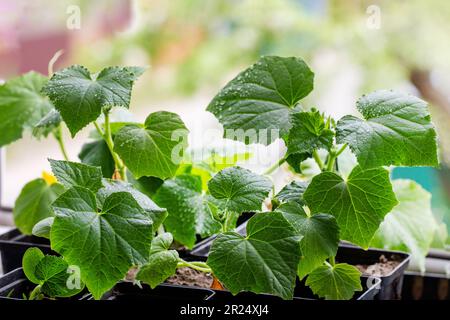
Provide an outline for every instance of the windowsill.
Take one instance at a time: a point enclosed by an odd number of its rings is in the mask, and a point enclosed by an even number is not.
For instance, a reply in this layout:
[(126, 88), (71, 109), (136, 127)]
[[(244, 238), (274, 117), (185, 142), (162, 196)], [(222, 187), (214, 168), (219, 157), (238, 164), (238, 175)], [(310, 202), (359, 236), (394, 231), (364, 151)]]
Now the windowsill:
[(3, 228), (7, 228), (9, 229), (14, 225), (13, 223), (13, 219), (12, 215), (10, 211), (5, 211), (2, 209), (0, 209), (0, 233), (4, 231)]

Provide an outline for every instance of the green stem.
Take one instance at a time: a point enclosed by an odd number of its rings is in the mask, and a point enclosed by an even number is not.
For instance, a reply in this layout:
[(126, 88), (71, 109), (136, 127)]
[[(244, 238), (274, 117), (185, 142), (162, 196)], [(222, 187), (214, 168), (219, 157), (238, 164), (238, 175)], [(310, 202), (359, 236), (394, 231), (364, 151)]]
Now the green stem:
[(326, 170), (329, 171), (333, 171), (334, 167), (335, 161), (337, 157), (336, 153), (332, 151), (330, 151), (327, 164)]
[(346, 149), (347, 145), (347, 143), (345, 143), (338, 151), (336, 154), (336, 158), (337, 157)]
[(37, 296), (41, 293), (41, 285), (37, 285), (32, 291), (29, 296), (29, 300), (35, 300)]
[(104, 113), (105, 121), (104, 125), (105, 129), (104, 133), (96, 121), (94, 121), (94, 124), (96, 128), (99, 133), (103, 138), (104, 139), (113, 158), (115, 164), (116, 170), (118, 170), (120, 174), (121, 179), (125, 181), (127, 180), (126, 174), (125, 167), (122, 160), (121, 160), (119, 156), (114, 150), (114, 144), (111, 131), (109, 115), (109, 111), (105, 111)]
[(188, 267), (201, 272), (208, 273), (212, 273), (212, 271), (210, 267), (204, 262), (189, 262), (184, 260), (180, 258), (178, 264), (177, 263), (177, 268)]
[(327, 167), (326, 170), (329, 171), (334, 171), (334, 168), (335, 162), (338, 156), (346, 149), (347, 145), (348, 144), (344, 144), (337, 152), (334, 148), (330, 151), (327, 163)]
[(276, 163), (272, 166), (267, 169), (263, 174), (264, 175), (268, 175), (272, 173), (282, 165), (286, 160), (286, 158), (284, 157), (281, 159)]
[(317, 149), (315, 149), (312, 154), (314, 159), (318, 165), (321, 171), (322, 169), (323, 171), (324, 166), (322, 160), (321, 160), (319, 155), (317, 151)]
[(63, 156), (66, 161), (69, 161), (69, 158), (66, 150), (65, 145), (63, 140), (62, 129), (61, 125), (59, 125), (54, 133), (54, 136), (57, 141), (61, 152)]
[(64, 53), (64, 50), (61, 49), (56, 52), (50, 60), (48, 64), (48, 76), (51, 77), (53, 75), (54, 71), (53, 69), (54, 65), (62, 54)]
[(333, 256), (329, 258), (330, 263), (333, 267), (335, 264), (335, 257)]

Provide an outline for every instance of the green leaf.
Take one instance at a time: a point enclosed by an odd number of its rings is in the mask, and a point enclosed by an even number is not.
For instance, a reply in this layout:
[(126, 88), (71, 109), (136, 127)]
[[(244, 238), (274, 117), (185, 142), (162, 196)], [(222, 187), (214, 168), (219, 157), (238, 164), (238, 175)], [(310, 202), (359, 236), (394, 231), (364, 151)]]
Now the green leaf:
[(308, 186), (308, 182), (302, 181), (292, 181), (292, 182), (285, 186), (275, 197), (279, 202), (284, 203), (292, 201), (296, 202), (303, 205), (304, 203), (303, 199), (303, 195)]
[(239, 213), (246, 211), (261, 210), (262, 203), (272, 189), (272, 183), (268, 178), (258, 175), (247, 169), (239, 167), (231, 167), (223, 170), (216, 174), (208, 183), (208, 188), (212, 196), (216, 199), (221, 200), (222, 206), (224, 209)]
[(202, 192), (202, 187), (201, 180), (198, 176), (186, 175), (180, 175), (173, 179), (167, 180), (164, 183), (158, 190), (154, 197), (155, 202), (160, 206), (166, 208), (168, 212), (168, 216), (164, 223), (167, 230), (172, 233), (175, 239), (189, 248), (194, 246), (196, 239), (196, 234), (200, 234), (203, 237), (209, 236), (219, 231), (221, 226), (212, 216), (208, 203), (208, 196)]
[(44, 179), (39, 178), (29, 182), (24, 186), (16, 200), (13, 211), (14, 220), (15, 224), (23, 234), (30, 235), (35, 224), (48, 217), (53, 215), (51, 205), (58, 196), (64, 192), (64, 187), (59, 184), (48, 185)]
[(46, 137), (57, 128), (60, 124), (62, 120), (62, 119), (59, 113), (56, 109), (51, 109), (49, 113), (42, 118), (34, 127), (32, 132), (34, 137), (41, 138), (42, 136)]
[(144, 127), (133, 125), (128, 125), (119, 130), (115, 137), (114, 143), (115, 143), (114, 149), (119, 155), (126, 165), (136, 178), (144, 176), (152, 176), (164, 179), (169, 178), (174, 176), (183, 157), (183, 153), (187, 145), (187, 137), (188, 131), (183, 122), (178, 115), (170, 112), (161, 111), (150, 114), (147, 118)]
[(309, 216), (307, 215), (300, 204), (296, 202), (288, 202), (280, 206), (277, 211), (282, 213), (283, 215), (292, 225), (302, 237), (300, 244), (302, 256), (298, 268), (298, 276), (301, 279), (314, 270), (322, 265), (327, 258), (336, 256), (339, 242), (339, 228), (335, 219), (332, 215), (320, 213)]
[(98, 210), (95, 195), (88, 189), (81, 187), (73, 187), (60, 196), (53, 205), (56, 216), (51, 231), (51, 239), (52, 249), (61, 254), (69, 264), (79, 266), (82, 279), (96, 300), (98, 299), (118, 281), (123, 278), (130, 267), (144, 264), (148, 261), (151, 241), (153, 236), (152, 221), (146, 213), (128, 192), (116, 192), (106, 198), (100, 211)]
[(95, 192), (102, 187), (102, 172), (100, 167), (96, 167), (80, 163), (58, 160), (49, 159), (50, 165), (53, 173), (56, 177), (58, 181), (67, 188), (78, 186), (87, 188), (94, 192)]
[(31, 247), (33, 248), (28, 248), (24, 254), (22, 260), (22, 267), (25, 275), (28, 279), (29, 280), (35, 284), (40, 284), (41, 281), (35, 276), (36, 268), (39, 263), (44, 257), (45, 256), (39, 248)]
[[(225, 86), (214, 98), (207, 107), (207, 111), (213, 113), (225, 129), (225, 138), (228, 129), (239, 130), (256, 130), (256, 134), (262, 132), (258, 130), (267, 130), (267, 141), (261, 140), (257, 142), (268, 145), (276, 139), (286, 135), (290, 128), (290, 116), (297, 103), (312, 91), (314, 74), (302, 59), (293, 57), (285, 57), (267, 56), (261, 58), (258, 62), (242, 72)], [(258, 141), (250, 141), (243, 137), (233, 137), (234, 139), (249, 143), (255, 143)], [(270, 131), (275, 129), (275, 133)]]
[(300, 112), (292, 114), (292, 127), (289, 132), (288, 143), (287, 141), (288, 154), (311, 154), (316, 149), (324, 149), (329, 150), (333, 144), (334, 132), (326, 127), (326, 124), (323, 116), (317, 109), (309, 112)]
[(165, 281), (169, 277), (175, 274), (179, 258), (178, 252), (175, 250), (167, 250), (169, 251), (164, 251), (151, 255), (148, 263), (141, 268), (137, 275), (136, 279), (137, 279), (149, 284), (151, 288), (154, 288)]
[(0, 146), (3, 146), (21, 138), (24, 130), (30, 128), (30, 129), (52, 110), (53, 106), (48, 99), (39, 93), (47, 81), (47, 78), (35, 72), (30, 72), (26, 74), (7, 81), (7, 82), (0, 86)]
[(165, 181), (161, 179), (156, 177), (148, 177), (144, 176), (138, 179), (134, 178), (134, 176), (130, 173), (132, 172), (127, 171), (127, 176), (128, 180), (133, 186), (135, 188), (149, 197), (153, 197), (156, 192), (159, 188), (164, 182)]
[(103, 107), (118, 106), (128, 108), (130, 102), (133, 83), (136, 78), (136, 72), (126, 67), (107, 67), (97, 74), (91, 74), (89, 70), (82, 66), (75, 65), (55, 73), (44, 88), (43, 90), (49, 97), (61, 115), (69, 129), (73, 137), (84, 127), (99, 117)]
[(322, 266), (313, 271), (307, 278), (306, 285), (310, 287), (314, 293), (323, 298), (330, 300), (347, 300), (352, 298), (355, 291), (361, 291), (362, 289), (360, 279), (361, 273), (357, 268), (348, 264), (342, 263), (333, 266), (327, 265)]
[(286, 161), (289, 165), (294, 171), (296, 173), (302, 173), (301, 163), (312, 156), (312, 154), (308, 153), (293, 153), (295, 154), (290, 154), (286, 157)]
[(147, 67), (131, 66), (130, 66), (122, 68), (129, 72), (132, 76), (133, 81), (134, 80), (137, 80), (147, 69)]
[(212, 269), (215, 276), (228, 288), (233, 295), (241, 291), (251, 291), (255, 293), (270, 293), (286, 299), (292, 299), (296, 278), (296, 272), (300, 257), (299, 237), (294, 229), (280, 212), (258, 213), (248, 221), (246, 238), (235, 232), (220, 233), (213, 242), (207, 263)]
[(102, 139), (98, 140), (84, 144), (78, 156), (82, 163), (97, 167), (101, 167), (102, 172), (104, 177), (111, 178), (115, 170), (115, 164), (110, 151), (105, 141)]
[(132, 196), (142, 209), (144, 209), (147, 214), (153, 222), (153, 230), (156, 232), (158, 228), (167, 217), (167, 210), (156, 205), (148, 196), (136, 189), (130, 184), (124, 181), (107, 179), (102, 179), (103, 187), (98, 191), (97, 196), (97, 204), (99, 208), (101, 208), (106, 199), (112, 194), (118, 192), (127, 192), (132, 195)]
[(412, 258), (419, 266), (423, 271), (425, 268), (425, 258), (431, 246), (435, 233), (438, 229), (438, 225), (433, 215), (431, 208), (431, 194), (425, 190), (418, 184), (411, 180), (393, 180), (393, 188), (399, 203), (385, 218), (370, 245), (386, 249), (391, 249), (411, 252)]
[(41, 237), (48, 239), (50, 239), (50, 232), (54, 221), (54, 217), (49, 217), (42, 220), (35, 224), (32, 230), (32, 233), (34, 236)]
[(362, 169), (360, 166), (356, 166), (352, 171), (347, 180), (345, 181), (337, 174), (330, 172), (324, 172), (314, 177), (308, 187), (304, 195), (304, 199), (313, 213), (329, 213), (336, 217), (341, 233), (341, 239), (347, 240), (367, 249), (375, 233), (386, 214), (390, 212), (394, 206), (398, 204), (389, 179), (389, 172), (383, 168)]
[(168, 250), (173, 242), (173, 236), (170, 232), (166, 232), (161, 234), (160, 234), (153, 239), (152, 241), (150, 254), (154, 254), (160, 252)]
[(176, 272), (179, 256), (177, 250), (168, 250), (173, 240), (171, 233), (164, 233), (154, 238), (152, 242), (150, 259), (148, 263), (141, 268), (136, 277), (137, 279), (149, 284), (153, 288), (165, 281), (165, 280)]
[(46, 255), (43, 254), (39, 248), (30, 248), (24, 253), (23, 262), (24, 273), (31, 282), (40, 285), (40, 291), (49, 297), (69, 297), (77, 294), (84, 289), (84, 284), (80, 282), (80, 286), (77, 288), (70, 288), (68, 285), (70, 275), (69, 270), (69, 265), (61, 257)]
[(392, 165), (403, 166), (438, 166), (436, 133), (427, 108), (427, 103), (415, 97), (391, 91), (382, 90), (374, 92), (359, 99), (357, 103), (357, 107), (364, 117), (365, 121), (353, 116), (345, 116), (337, 122), (337, 143), (347, 143), (358, 158), (359, 163), (363, 168)]
[(80, 292), (85, 286), (75, 289), (69, 289), (67, 285), (67, 280), (69, 276), (68, 269), (68, 264), (60, 257), (47, 255), (37, 264), (35, 271), (35, 276), (40, 280), (41, 286), (41, 291), (46, 295), (50, 297), (70, 297)]

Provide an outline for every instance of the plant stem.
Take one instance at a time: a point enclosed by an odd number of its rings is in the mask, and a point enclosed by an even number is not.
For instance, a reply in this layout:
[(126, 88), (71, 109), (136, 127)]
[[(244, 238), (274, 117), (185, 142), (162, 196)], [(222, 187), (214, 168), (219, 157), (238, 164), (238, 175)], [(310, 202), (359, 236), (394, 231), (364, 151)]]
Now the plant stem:
[(322, 170), (323, 170), (324, 165), (323, 164), (322, 160), (321, 160), (319, 155), (317, 151), (317, 149), (315, 149), (312, 154), (314, 159), (318, 165), (321, 171)]
[(337, 157), (346, 149), (347, 145), (347, 143), (346, 143), (337, 151), (336, 156)]
[(65, 160), (65, 161), (69, 161), (69, 159), (65, 146), (63, 139), (61, 123), (57, 128), (53, 135), (57, 141), (61, 152)]
[(327, 164), (326, 170), (329, 171), (333, 171), (334, 167), (335, 161), (337, 157), (336, 153), (334, 151), (330, 151), (328, 159)]
[(96, 128), (99, 133), (103, 138), (104, 139), (113, 158), (115, 164), (116, 170), (118, 170), (120, 174), (120, 179), (126, 181), (127, 179), (126, 174), (125, 167), (122, 160), (121, 160), (119, 156), (114, 150), (114, 143), (112, 137), (110, 123), (109, 115), (109, 111), (105, 111), (104, 113), (105, 121), (104, 125), (105, 127), (105, 131), (103, 132), (99, 125), (95, 120), (94, 124)]
[(64, 53), (64, 50), (61, 49), (56, 52), (50, 60), (48, 64), (48, 76), (51, 77), (53, 75), (54, 71), (53, 69), (54, 65), (62, 54)]
[(178, 264), (177, 263), (177, 268), (188, 267), (201, 272), (208, 273), (212, 273), (212, 271), (210, 267), (204, 262), (189, 262), (184, 260), (180, 258)]
[(344, 144), (337, 152), (334, 148), (330, 151), (326, 170), (329, 171), (334, 171), (334, 168), (335, 162), (338, 156), (346, 149), (347, 145), (348, 144)]
[(41, 285), (37, 285), (32, 291), (30, 294), (29, 299), (30, 300), (35, 300), (37, 296), (41, 293)]
[(284, 157), (281, 159), (276, 163), (272, 166), (267, 169), (263, 174), (264, 175), (268, 175), (272, 173), (282, 165), (286, 160), (286, 158)]
[(333, 256), (329, 258), (330, 263), (333, 267), (335, 264), (335, 257)]

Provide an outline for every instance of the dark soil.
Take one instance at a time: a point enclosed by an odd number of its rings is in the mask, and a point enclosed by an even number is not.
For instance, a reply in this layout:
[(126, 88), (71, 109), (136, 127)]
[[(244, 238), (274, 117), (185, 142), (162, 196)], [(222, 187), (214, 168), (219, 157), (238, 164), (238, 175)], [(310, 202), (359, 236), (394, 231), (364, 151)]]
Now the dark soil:
[(381, 255), (379, 259), (379, 262), (371, 265), (354, 265), (365, 275), (372, 276), (386, 276), (390, 274), (400, 263), (400, 261), (398, 257), (394, 255), (391, 255), (391, 257), (387, 258), (383, 255)]
[(202, 272), (186, 267), (177, 269), (176, 274), (168, 278), (165, 282), (170, 284), (181, 285), (191, 286), (195, 286), (203, 288), (211, 288), (213, 281), (213, 277), (209, 274)]

